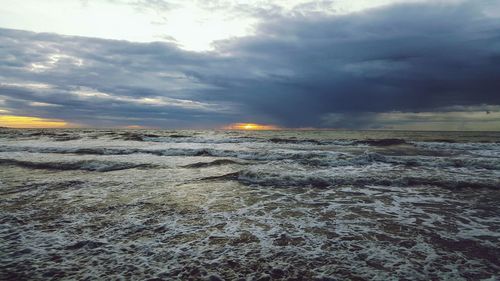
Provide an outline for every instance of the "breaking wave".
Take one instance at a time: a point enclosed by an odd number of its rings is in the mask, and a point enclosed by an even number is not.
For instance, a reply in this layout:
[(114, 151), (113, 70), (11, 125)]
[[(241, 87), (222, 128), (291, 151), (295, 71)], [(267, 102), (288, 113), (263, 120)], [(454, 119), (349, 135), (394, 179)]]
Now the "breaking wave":
[(435, 173), (431, 171), (423, 171), (404, 173), (385, 164), (376, 164), (366, 167), (344, 167), (335, 169), (316, 170), (294, 169), (294, 167), (289, 166), (279, 170), (269, 168), (276, 165), (269, 165), (255, 166), (241, 171), (220, 176), (209, 177), (202, 179), (211, 181), (216, 180), (235, 180), (248, 185), (252, 185), (276, 187), (303, 187), (326, 188), (334, 188), (344, 186), (351, 186), (362, 187), (370, 185), (391, 186), (403, 187), (422, 186), (440, 187), (449, 189), (474, 188), (500, 189), (500, 180), (467, 174), (460, 176), (456, 176), (452, 171)]
[[(9, 146), (0, 146), (0, 152), (20, 152), (66, 154), (89, 155), (118, 155), (149, 154), (157, 156), (184, 156), (195, 157), (199, 156), (208, 157), (234, 158), (244, 160), (262, 161), (291, 160), (306, 166), (327, 167), (332, 167), (356, 165), (366, 165), (374, 162), (378, 162), (409, 167), (430, 167), (443, 168), (447, 167), (464, 168), (484, 169), (489, 170), (500, 170), (500, 162), (497, 158), (490, 155), (479, 155), (475, 157), (471, 157), (467, 155), (459, 155), (451, 157), (425, 156), (418, 155), (412, 156), (397, 156), (385, 155), (380, 153), (365, 151), (360, 154), (356, 153), (319, 150), (269, 149), (271, 150), (240, 150), (208, 148), (177, 148), (155, 149), (133, 148), (115, 148), (93, 147), (86, 148), (70, 147), (31, 147)], [(219, 160), (210, 165), (232, 164), (228, 162), (233, 160)], [(200, 164), (202, 167), (208, 165)]]

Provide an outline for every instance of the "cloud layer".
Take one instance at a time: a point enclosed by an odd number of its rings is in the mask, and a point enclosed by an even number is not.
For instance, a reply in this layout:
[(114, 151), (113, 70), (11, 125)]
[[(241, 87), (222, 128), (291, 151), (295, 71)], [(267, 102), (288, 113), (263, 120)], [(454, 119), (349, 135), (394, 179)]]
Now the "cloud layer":
[(277, 14), (272, 17), (263, 17), (254, 35), (215, 42), (214, 52), (192, 52), (180, 49), (173, 43), (138, 43), (4, 29), (0, 31), (0, 113), (60, 119), (89, 126), (117, 126), (136, 125), (178, 128), (207, 128), (237, 122), (271, 123), (283, 127), (388, 128), (417, 128), (439, 123), (438, 129), (467, 129), (475, 122), (490, 119), (491, 125), (485, 129), (500, 129), (495, 120), (500, 102), (500, 22), (493, 1), (448, 1), (398, 4), (342, 15), (311, 12), (291, 15)]

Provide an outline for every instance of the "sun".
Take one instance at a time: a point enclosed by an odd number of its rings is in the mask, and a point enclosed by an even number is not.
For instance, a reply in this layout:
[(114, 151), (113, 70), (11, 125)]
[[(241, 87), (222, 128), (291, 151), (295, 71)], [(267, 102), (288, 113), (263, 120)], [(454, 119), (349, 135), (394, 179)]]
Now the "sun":
[(270, 125), (251, 123), (234, 123), (227, 126), (223, 127), (223, 129), (228, 130), (254, 130), (252, 131), (261, 130), (278, 130), (281, 128), (275, 125)]
[(246, 130), (249, 130), (256, 129), (258, 126), (254, 124), (245, 124), (243, 128)]

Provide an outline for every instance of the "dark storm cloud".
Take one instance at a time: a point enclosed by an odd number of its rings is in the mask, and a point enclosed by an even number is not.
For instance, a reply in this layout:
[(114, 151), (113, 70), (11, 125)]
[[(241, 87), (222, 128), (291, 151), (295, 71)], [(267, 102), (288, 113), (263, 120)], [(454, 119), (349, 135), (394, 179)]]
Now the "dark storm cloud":
[(394, 110), (409, 111), (431, 110), (450, 105), (500, 104), (500, 66), (498, 62), (500, 51), (500, 25), (498, 19), (488, 18), (482, 14), (480, 0), (459, 5), (400, 5), (356, 14), (337, 17), (277, 19), (262, 26), (258, 36), (219, 44), (220, 48), (234, 53), (252, 67), (266, 74), (264, 81), (250, 81), (236, 92), (241, 93), (241, 98), (257, 112), (264, 107), (266, 112), (273, 112), (277, 119), (287, 120), (291, 126), (317, 125), (317, 118), (329, 112), (381, 112)]
[[(6, 99), (3, 107), (19, 115), (38, 115), (97, 124), (99, 118), (122, 124), (119, 117), (130, 117), (149, 125), (198, 127), (240, 121), (271, 123), (292, 127), (326, 126), (337, 125), (356, 128), (363, 127), (376, 114), (386, 112), (433, 112), (449, 106), (500, 105), (500, 20), (485, 15), (484, 8), (489, 1), (466, 1), (459, 4), (414, 4), (396, 5), (343, 16), (295, 15), (264, 19), (254, 36), (217, 42), (215, 52), (196, 53), (180, 50), (174, 44), (154, 43), (149, 44), (34, 33), (0, 29), (0, 95)], [(22, 87), (22, 83), (47, 83), (51, 88)], [(62, 106), (48, 108), (33, 106), (29, 102), (58, 104)], [(156, 105), (146, 99), (165, 98), (164, 102)], [(77, 95), (83, 91), (87, 96)]]

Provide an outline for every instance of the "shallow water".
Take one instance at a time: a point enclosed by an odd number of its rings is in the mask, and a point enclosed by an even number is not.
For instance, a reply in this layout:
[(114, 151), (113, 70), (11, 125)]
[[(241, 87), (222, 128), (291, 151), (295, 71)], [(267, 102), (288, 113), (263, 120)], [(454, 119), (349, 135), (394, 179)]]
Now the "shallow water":
[(0, 129), (0, 279), (95, 279), (220, 280), (399, 280), (496, 280), (500, 275), (500, 133), (471, 132), (305, 131), (244, 132), (216, 131), (96, 130), (85, 129), (63, 130), (18, 130)]

